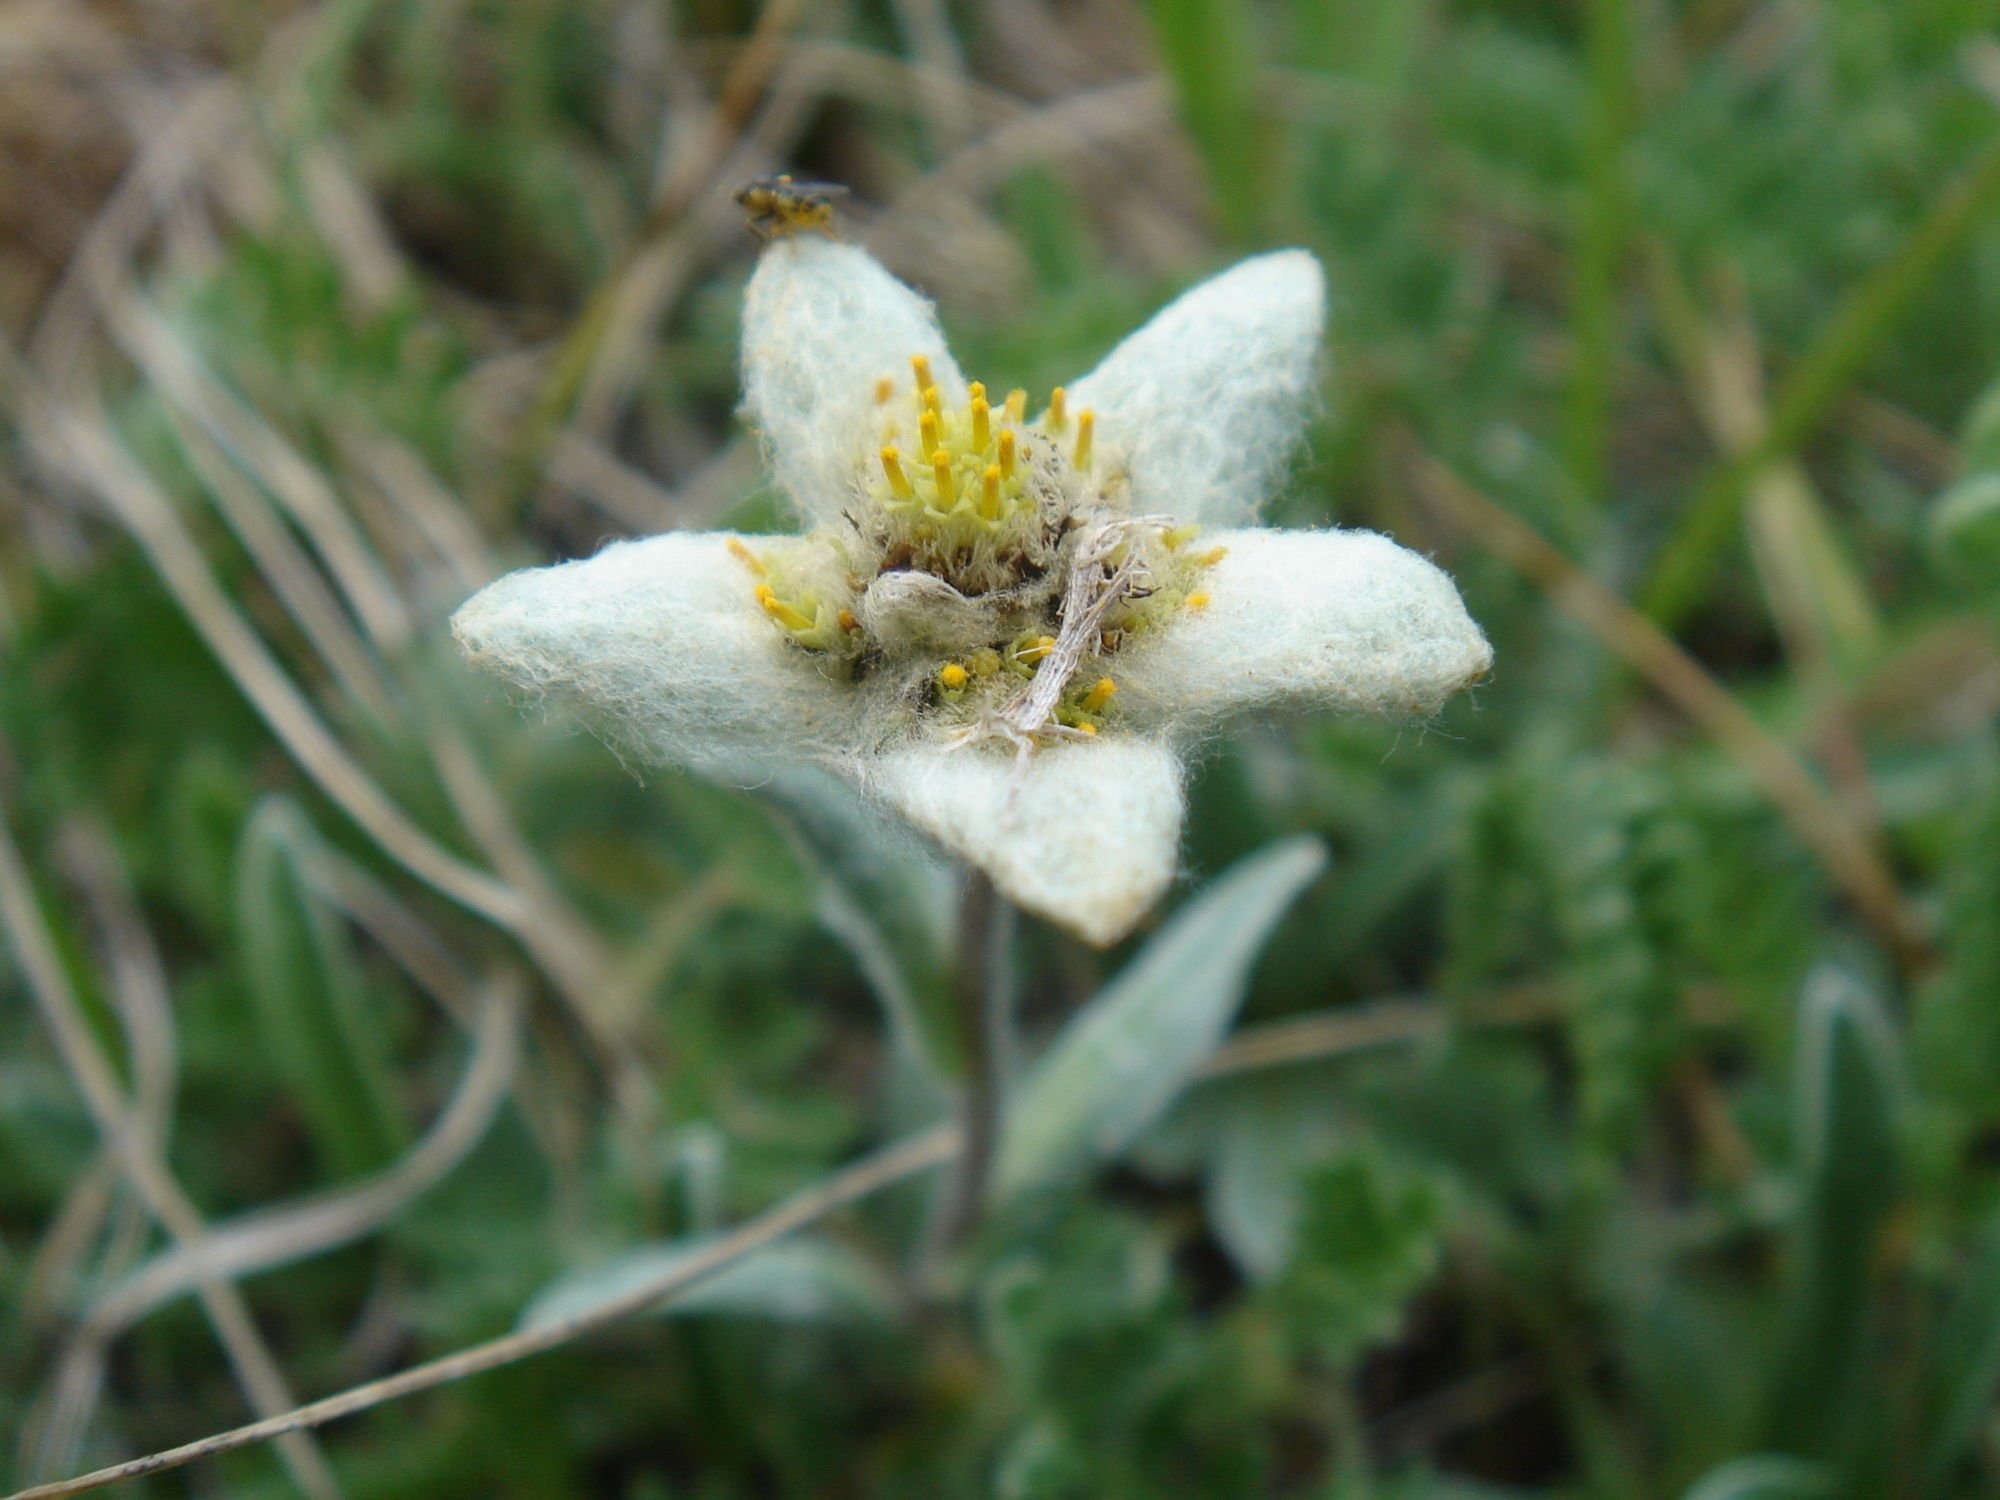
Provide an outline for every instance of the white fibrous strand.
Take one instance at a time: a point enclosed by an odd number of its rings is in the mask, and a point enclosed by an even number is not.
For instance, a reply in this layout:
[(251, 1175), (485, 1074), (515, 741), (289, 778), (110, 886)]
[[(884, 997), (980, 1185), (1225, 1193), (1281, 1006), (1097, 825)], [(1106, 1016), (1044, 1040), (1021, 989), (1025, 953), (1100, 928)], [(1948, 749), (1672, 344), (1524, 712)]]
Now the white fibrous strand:
[(992, 740), (1004, 741), (1023, 756), (1032, 752), (1039, 736), (1089, 738), (1087, 731), (1058, 724), (1055, 713), (1067, 689), (1089, 659), (1097, 655), (1107, 616), (1117, 604), (1131, 595), (1142, 572), (1139, 557), (1125, 542), (1134, 528), (1157, 522), (1118, 518), (1097, 523), (1079, 533), (1060, 610), (1060, 631), (1029, 682), (997, 709), (987, 711), (948, 742), (957, 749)]

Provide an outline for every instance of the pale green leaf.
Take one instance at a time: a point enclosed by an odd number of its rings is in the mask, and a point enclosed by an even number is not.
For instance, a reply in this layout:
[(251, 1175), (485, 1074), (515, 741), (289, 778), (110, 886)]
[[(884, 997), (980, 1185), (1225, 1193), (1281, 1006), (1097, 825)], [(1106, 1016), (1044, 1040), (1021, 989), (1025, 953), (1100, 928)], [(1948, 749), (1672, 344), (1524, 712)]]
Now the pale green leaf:
[(1821, 1500), (1836, 1493), (1828, 1473), (1819, 1466), (1780, 1454), (1759, 1454), (1730, 1460), (1708, 1473), (1687, 1490), (1683, 1500)]
[[(729, 1315), (798, 1324), (874, 1322), (892, 1314), (894, 1295), (879, 1271), (857, 1253), (838, 1242), (822, 1238), (796, 1237), (759, 1248), (682, 1290), (656, 1309), (661, 1316)], [(712, 1244), (710, 1236), (652, 1244), (590, 1268), (567, 1273), (543, 1289), (521, 1314), (520, 1327), (533, 1327), (586, 1314), (673, 1273)]]
[(282, 1077), (317, 1148), (335, 1174), (349, 1178), (379, 1169), (408, 1145), (413, 1131), (395, 1096), (394, 1076), (375, 990), (366, 983), (342, 922), (309, 875), (318, 838), (301, 808), (284, 798), (264, 801), (250, 819), (237, 854), (235, 903), (248, 993), (266, 1052)]
[(1242, 1001), (1252, 963), (1280, 916), (1325, 863), (1324, 848), (1314, 839), (1284, 841), (1240, 863), (1175, 915), (1115, 980), (1071, 1021), (1012, 1098), (996, 1174), (996, 1191), (1001, 1198), (1057, 1179), (1116, 1156), (1165, 1112), (1223, 1037)]

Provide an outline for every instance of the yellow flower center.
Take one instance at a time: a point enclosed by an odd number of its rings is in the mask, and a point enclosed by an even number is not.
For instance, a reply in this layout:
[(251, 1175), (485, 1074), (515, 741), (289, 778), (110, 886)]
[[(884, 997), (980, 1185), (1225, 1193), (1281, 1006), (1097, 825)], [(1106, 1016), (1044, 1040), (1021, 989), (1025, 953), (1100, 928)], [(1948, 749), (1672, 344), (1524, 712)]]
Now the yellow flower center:
[(1225, 551), (1190, 547), (1200, 528), (1133, 517), (1119, 454), (1100, 443), (1096, 413), (1055, 387), (1039, 420), (1027, 420), (1027, 393), (1016, 388), (996, 404), (983, 384), (970, 383), (963, 401), (946, 403), (927, 357), (915, 355), (907, 391), (889, 374), (874, 380), (867, 462), (841, 525), (826, 526), (774, 561), (732, 541), (731, 549), (750, 571), (759, 606), (792, 643), (822, 659), (826, 671), (850, 680), (890, 685), (910, 710), (961, 726), (1009, 723), (1014, 737), (1096, 733), (1116, 701), (1115, 657), (1128, 641), (1179, 611), (1203, 611), (1211, 597), (1196, 581)]
[(935, 574), (971, 597), (1006, 588), (1048, 564), (1065, 518), (1087, 499), (1094, 416), (1082, 413), (1080, 436), (1065, 455), (1054, 419), (1061, 405), (1059, 392), (1043, 430), (1026, 424), (1026, 392), (1014, 391), (996, 408), (982, 383), (971, 383), (964, 404), (947, 404), (939, 392), (929, 360), (920, 354), (911, 358), (912, 382), (907, 399), (878, 400), (873, 415), (877, 425), (876, 465), (864, 478), (865, 514), (855, 517), (867, 540), (880, 549), (884, 568), (910, 568)]

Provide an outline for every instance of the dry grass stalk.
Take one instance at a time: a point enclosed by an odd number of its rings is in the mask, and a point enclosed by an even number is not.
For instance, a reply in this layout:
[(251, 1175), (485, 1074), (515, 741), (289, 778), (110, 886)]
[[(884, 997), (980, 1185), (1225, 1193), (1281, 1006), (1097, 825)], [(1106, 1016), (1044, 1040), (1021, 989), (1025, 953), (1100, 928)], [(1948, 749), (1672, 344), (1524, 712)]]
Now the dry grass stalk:
[[(207, 1225), (160, 1158), (158, 1145), (126, 1099), (116, 1072), (96, 1041), (62, 963), (10, 831), (0, 821), (0, 920), (28, 982), (30, 993), (99, 1132), (112, 1149), (125, 1176), (163, 1228), (183, 1246), (199, 1245), (207, 1237)], [(267, 1414), (283, 1410), (294, 1402), (281, 1368), (261, 1335), (240, 1292), (227, 1281), (203, 1280), (198, 1291), (202, 1305), (253, 1408)], [(296, 1481), (315, 1500), (337, 1500), (340, 1491), (323, 1456), (311, 1441), (290, 1441), (280, 1450)]]
[(1683, 648), (1622, 600), (1584, 573), (1537, 533), (1430, 456), (1413, 451), (1409, 468), (1418, 490), (1550, 595), (1552, 600), (1593, 631), (1604, 644), (1712, 735), (1758, 784), (1886, 946), (1907, 969), (1927, 968), (1934, 959), (1888, 868), (1838, 804), (1830, 799), (1791, 750), (1774, 737)]
[(948, 1161), (959, 1146), (956, 1129), (945, 1124), (908, 1138), (837, 1173), (721, 1237), (668, 1272), (590, 1311), (510, 1334), (271, 1418), (75, 1478), (19, 1491), (7, 1500), (54, 1500), (308, 1430), (379, 1405), (523, 1360), (644, 1312), (763, 1247), (873, 1193)]

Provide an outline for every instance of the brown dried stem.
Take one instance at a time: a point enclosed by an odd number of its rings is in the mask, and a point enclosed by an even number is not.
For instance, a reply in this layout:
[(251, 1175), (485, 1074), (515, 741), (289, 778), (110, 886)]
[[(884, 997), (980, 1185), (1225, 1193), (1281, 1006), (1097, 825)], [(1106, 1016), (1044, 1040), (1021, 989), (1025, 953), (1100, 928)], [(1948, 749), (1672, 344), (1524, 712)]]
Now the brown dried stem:
[(17, 1492), (7, 1500), (55, 1500), (317, 1427), (384, 1403), (517, 1362), (648, 1310), (755, 1251), (881, 1189), (949, 1160), (959, 1147), (956, 1127), (944, 1124), (904, 1140), (849, 1167), (748, 1222), (647, 1283), (585, 1312), (501, 1337), (282, 1414), (82, 1476)]
[[(654, 1307), (746, 1255), (871, 1194), (956, 1157), (962, 1136), (958, 1127), (942, 1123), (851, 1166), (749, 1222), (647, 1284), (587, 1312), (497, 1339), (352, 1389), (288, 1413), (64, 1481), (20, 1491), (4, 1500), (56, 1500), (300, 1431), (545, 1352)], [(1223, 1077), (1253, 1068), (1325, 1060), (1376, 1046), (1430, 1036), (1448, 1022), (1440, 1010), (1415, 1002), (1397, 1001), (1297, 1018), (1246, 1032), (1219, 1048), (1202, 1072), (1205, 1078)], [(1531, 1021), (1547, 1013), (1548, 1006), (1516, 1001), (1487, 1018), (1497, 1024)]]
[[(157, 1144), (129, 1106), (117, 1074), (95, 1038), (64, 967), (10, 833), (0, 819), (0, 926), (13, 947), (33, 998), (99, 1132), (110, 1145), (124, 1173), (152, 1215), (182, 1245), (197, 1246), (207, 1238), (207, 1225), (158, 1155)], [(228, 1282), (204, 1280), (198, 1288), (203, 1307), (252, 1406), (262, 1412), (280, 1411), (294, 1400), (277, 1361), (265, 1343), (239, 1290)], [(300, 1487), (317, 1500), (337, 1500), (339, 1489), (315, 1444), (295, 1438), (280, 1450)]]
[(1661, 629), (1584, 572), (1536, 532), (1426, 453), (1412, 452), (1410, 470), (1418, 490), (1536, 584), (1721, 744), (1757, 783), (1898, 960), (1906, 969), (1919, 970), (1932, 960), (1928, 946), (1906, 908), (1895, 880), (1872, 846), (1796, 757), (1690, 655)]

